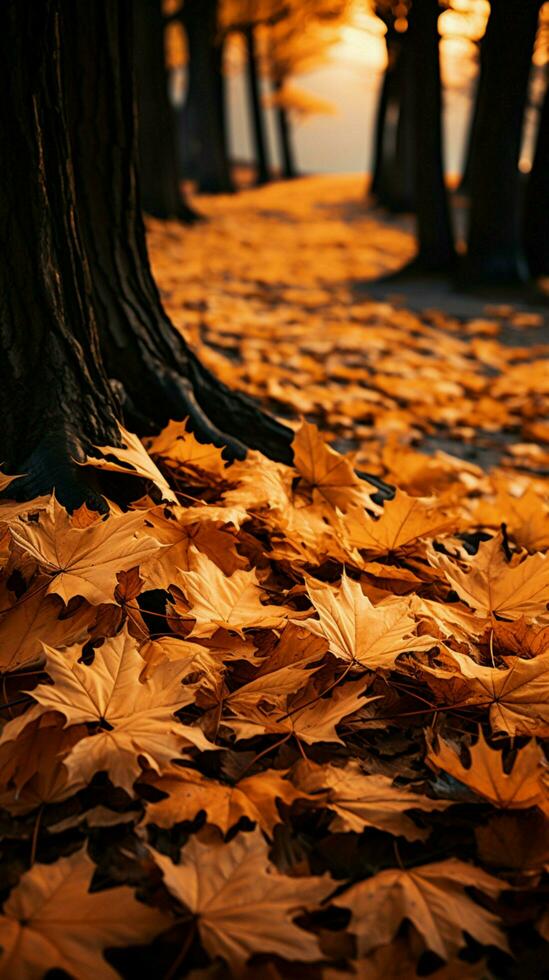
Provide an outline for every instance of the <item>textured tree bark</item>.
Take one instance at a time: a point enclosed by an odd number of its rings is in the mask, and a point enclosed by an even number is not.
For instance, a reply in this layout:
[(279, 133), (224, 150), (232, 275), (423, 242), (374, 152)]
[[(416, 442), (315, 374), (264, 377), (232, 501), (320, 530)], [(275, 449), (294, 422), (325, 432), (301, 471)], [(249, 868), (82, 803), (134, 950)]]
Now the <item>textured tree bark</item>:
[(520, 177), (518, 166), (531, 60), (541, 0), (493, 0), (484, 43), (484, 79), (479, 102), (478, 141), (473, 153), (471, 179), (471, 203), (469, 219), (468, 250), (465, 272), (469, 281), (510, 284), (525, 281), (529, 275), (521, 243), (520, 196)]
[(189, 225), (201, 217), (184, 200), (179, 181), (174, 122), (174, 113), (168, 99), (164, 47), (164, 24), (160, 0), (134, 0), (136, 88), (137, 93), (141, 205), (144, 211), (160, 219), (177, 219)]
[(14, 485), (19, 495), (30, 498), (54, 488), (71, 505), (89, 496), (89, 486), (84, 485), (83, 471), (72, 460), (83, 458), (93, 444), (117, 443), (116, 400), (101, 362), (97, 324), (91, 296), (90, 271), (80, 231), (71, 153), (68, 135), (62, 74), (63, 26), (58, 1), (8, 0), (0, 5), (0, 67), (2, 94), (0, 109), (0, 235), (4, 246), (0, 271), (0, 409), (3, 417), (0, 432), (0, 456), (6, 472), (27, 474)]
[(234, 190), (230, 170), (225, 127), (220, 96), (223, 81), (221, 72), (222, 42), (218, 37), (218, 0), (185, 0), (181, 14), (182, 22), (186, 32), (189, 54), (187, 103), (189, 127), (191, 131), (194, 151), (194, 170), (200, 190), (205, 193), (229, 193)]
[[(285, 179), (292, 179), (297, 177), (297, 170), (293, 145), (291, 124), (288, 112), (283, 106), (277, 105), (275, 108), (275, 116), (278, 133), (281, 162), (281, 176)], [(272, 84), (275, 95), (281, 91), (283, 82), (279, 79), (275, 79)]]
[(253, 143), (255, 152), (256, 172), (256, 183), (260, 185), (268, 182), (270, 178), (268, 162), (266, 133), (260, 88), (260, 82), (254, 25), (249, 25), (244, 31), (244, 37), (246, 45), (246, 73)]
[(415, 265), (428, 270), (445, 270), (452, 266), (455, 256), (447, 193), (445, 183), (442, 150), (441, 93), (438, 22), (440, 7), (437, 0), (414, 0), (409, 17), (410, 42), (414, 65), (415, 174), (415, 195), (417, 226), (418, 253)]
[(530, 271), (533, 277), (549, 276), (549, 78), (540, 115), (535, 154), (527, 185), (525, 205), (524, 238), (526, 255)]

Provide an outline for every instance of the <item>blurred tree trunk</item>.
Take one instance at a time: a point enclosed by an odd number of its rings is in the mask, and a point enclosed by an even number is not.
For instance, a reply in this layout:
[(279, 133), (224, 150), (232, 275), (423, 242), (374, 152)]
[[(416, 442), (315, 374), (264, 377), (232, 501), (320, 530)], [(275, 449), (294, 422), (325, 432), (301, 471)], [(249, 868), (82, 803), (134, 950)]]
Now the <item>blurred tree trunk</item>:
[[(281, 176), (285, 179), (294, 179), (297, 175), (297, 171), (294, 152), (292, 134), (292, 129), (288, 111), (284, 106), (277, 104), (275, 107), (275, 117), (278, 131), (281, 160)], [(283, 86), (281, 79), (275, 79), (272, 84), (274, 95), (279, 95)]]
[(180, 185), (175, 136), (175, 117), (168, 97), (164, 45), (164, 25), (161, 0), (134, 0), (136, 88), (137, 93), (141, 203), (143, 210), (160, 219), (176, 218), (191, 225), (200, 216), (185, 202)]
[(246, 73), (248, 94), (256, 167), (256, 183), (259, 185), (267, 183), (270, 179), (268, 162), (266, 133), (264, 115), (261, 97), (260, 78), (254, 25), (250, 24), (243, 31), (246, 47)]
[(415, 194), (416, 190), (415, 183), (416, 122), (415, 109), (415, 92), (416, 82), (413, 52), (411, 48), (410, 33), (403, 40), (399, 60), (397, 77), (398, 87), (398, 115), (392, 185), (392, 210), (411, 212), (416, 208)]
[(417, 265), (429, 270), (447, 269), (453, 264), (455, 256), (448, 198), (445, 182), (442, 148), (442, 110), (439, 51), (438, 17), (441, 11), (437, 0), (414, 0), (409, 17), (410, 42), (414, 66), (415, 175), (415, 194), (418, 248)]
[(479, 67), (473, 104), (467, 137), (465, 151), (462, 173), (458, 188), (460, 192), (467, 194), (470, 192), (473, 156), (475, 148), (479, 141), (479, 109), (485, 74), (484, 59), (484, 38), (482, 38), (479, 45)]
[(407, 48), (407, 36), (398, 34), (389, 29), (387, 43), (388, 64), (380, 88), (376, 118), (374, 141), (374, 158), (372, 168), (372, 180), (369, 191), (379, 205), (395, 212), (414, 210), (414, 146), (413, 87), (414, 83), (413, 68)]
[(386, 167), (386, 154), (385, 150), (387, 121), (388, 112), (395, 86), (396, 53), (387, 39), (387, 52), (388, 62), (381, 83), (378, 98), (374, 135), (374, 149), (372, 167), (372, 175), (369, 193), (377, 199), (378, 203), (383, 204), (383, 191)]
[(478, 135), (472, 158), (471, 193), (466, 274), (470, 281), (510, 283), (525, 281), (529, 275), (521, 243), (520, 196), (520, 175), (518, 167), (531, 62), (541, 0), (493, 0), (484, 43), (484, 60), (485, 74), (479, 102)]
[(549, 77), (540, 115), (535, 154), (527, 185), (525, 205), (524, 237), (526, 255), (530, 271), (533, 276), (549, 276)]
[(0, 110), (1, 155), (0, 226), (10, 249), (0, 268), (2, 358), (0, 396), (3, 418), (0, 452), (8, 470), (29, 474), (15, 486), (28, 498), (55, 488), (62, 502), (73, 504), (90, 497), (90, 475), (73, 464), (97, 445), (117, 443), (121, 403), (130, 425), (145, 434), (173, 419), (189, 418), (198, 436), (229, 447), (231, 454), (242, 457), (246, 444), (290, 461), (292, 432), (262, 413), (252, 401), (228, 389), (203, 367), (164, 314), (150, 269), (139, 203), (132, 61), (132, 0), (42, 0), (8, 0), (0, 6), (0, 65), (4, 96)]
[(234, 189), (231, 178), (223, 113), (220, 109), (220, 92), (222, 88), (222, 42), (218, 37), (218, 0), (185, 0), (180, 16), (186, 32), (189, 57), (187, 102), (189, 127), (192, 133), (194, 163), (193, 168), (200, 191), (207, 193), (228, 193)]

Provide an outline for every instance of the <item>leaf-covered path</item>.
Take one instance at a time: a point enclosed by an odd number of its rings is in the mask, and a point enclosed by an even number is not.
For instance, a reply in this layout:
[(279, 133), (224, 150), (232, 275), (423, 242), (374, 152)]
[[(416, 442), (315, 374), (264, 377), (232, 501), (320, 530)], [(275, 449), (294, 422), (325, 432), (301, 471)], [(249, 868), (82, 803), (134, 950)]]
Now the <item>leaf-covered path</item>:
[[(519, 339), (542, 334), (539, 319), (502, 310), (464, 324), (434, 311), (420, 316), (386, 302), (357, 299), (354, 283), (400, 262), (411, 249), (408, 234), (350, 208), (357, 180), (317, 178), (201, 203), (212, 221), (192, 230), (152, 224), (150, 234), (156, 269), (168, 310), (216, 371), (289, 417), (295, 430), (293, 467), (270, 461), (257, 452), (229, 466), (218, 448), (199, 444), (180, 419), (143, 445), (122, 429), (124, 449), (108, 447), (87, 465), (140, 478), (127, 481), (132, 505), (123, 509), (111, 500), (105, 516), (82, 507), (70, 516), (54, 498), (0, 502), (0, 667), (2, 682), (0, 753), (0, 854), (4, 875), (0, 977), (33, 980), (54, 969), (81, 980), (144, 975), (219, 980), (229, 977), (332, 980), (430, 976), (435, 980), (541, 979), (547, 958), (549, 663), (549, 539), (546, 348)], [(381, 507), (355, 467), (376, 471), (398, 487), (394, 498)], [(502, 320), (517, 336), (516, 346), (501, 342)], [(444, 438), (461, 452), (451, 456), (435, 448)], [(470, 446), (479, 454), (476, 464), (463, 458)]]

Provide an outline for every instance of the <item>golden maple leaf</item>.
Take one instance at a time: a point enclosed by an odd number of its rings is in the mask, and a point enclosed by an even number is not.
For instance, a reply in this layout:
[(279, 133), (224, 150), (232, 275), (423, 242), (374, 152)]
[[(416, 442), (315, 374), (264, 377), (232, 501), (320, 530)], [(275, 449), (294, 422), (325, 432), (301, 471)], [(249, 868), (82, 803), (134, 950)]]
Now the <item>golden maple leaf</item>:
[(213, 474), (217, 477), (223, 476), (228, 462), (222, 457), (222, 450), (210, 444), (201, 444), (191, 432), (186, 429), (186, 420), (181, 421), (170, 421), (164, 429), (157, 435), (145, 440), (146, 449), (151, 456), (159, 456), (178, 466), (191, 469), (196, 469)]
[(59, 595), (66, 603), (75, 596), (81, 596), (92, 604), (113, 603), (117, 573), (138, 565), (156, 553), (162, 546), (144, 532), (144, 515), (140, 513), (129, 513), (114, 515), (83, 528), (73, 526), (67, 511), (53, 497), (47, 510), (41, 513), (36, 522), (17, 522), (11, 526), (10, 531), (14, 543), (37, 562), (41, 569), (51, 577), (46, 593)]
[(391, 669), (398, 655), (407, 651), (432, 648), (437, 642), (432, 637), (415, 635), (416, 622), (410, 610), (410, 604), (407, 599), (397, 600), (387, 605), (374, 606), (363, 592), (359, 583), (349, 578), (343, 570), (340, 589), (336, 592), (328, 585), (314, 585), (312, 580), (307, 580), (307, 592), (312, 603), (319, 616), (319, 620), (309, 619), (302, 621), (301, 625), (315, 635), (325, 639), (329, 650), (333, 655), (359, 667), (370, 669)]
[(294, 924), (293, 920), (300, 910), (316, 906), (334, 889), (334, 882), (326, 876), (298, 878), (279, 874), (269, 861), (267, 845), (257, 829), (254, 833), (241, 833), (230, 843), (215, 847), (201, 843), (193, 836), (183, 848), (180, 863), (176, 865), (166, 856), (156, 853), (154, 857), (164, 876), (164, 882), (169, 891), (195, 915), (202, 944), (210, 955), (223, 957), (232, 972), (238, 974), (254, 953), (273, 953), (291, 960), (310, 962), (320, 958), (317, 938)]
[(297, 799), (302, 799), (305, 794), (297, 788), (278, 771), (268, 770), (242, 779), (232, 786), (206, 777), (196, 771), (187, 768), (173, 767), (154, 782), (155, 788), (169, 794), (167, 798), (148, 805), (145, 817), (147, 823), (153, 823), (160, 827), (170, 827), (180, 822), (194, 820), (200, 811), (204, 811), (208, 822), (218, 827), (225, 835), (243, 815), (272, 836), (274, 826), (282, 820), (277, 807), (277, 800), (290, 805)]
[(36, 703), (30, 710), (7, 724), (0, 740), (0, 745), (15, 738), (28, 724), (47, 711), (59, 711), (70, 725), (81, 724), (96, 725), (95, 733), (78, 741), (63, 759), (71, 780), (79, 776), (89, 781), (95, 772), (105, 770), (114, 784), (123, 787), (130, 794), (134, 782), (141, 772), (140, 757), (149, 767), (158, 771), (191, 745), (203, 749), (211, 748), (200, 728), (180, 724), (174, 717), (174, 712), (193, 701), (193, 689), (180, 683), (188, 671), (188, 665), (166, 663), (157, 667), (152, 675), (144, 683), (138, 680), (145, 664), (138, 652), (136, 641), (124, 631), (95, 651), (93, 664), (88, 666), (75, 660), (81, 651), (78, 647), (62, 652), (46, 647), (46, 669), (54, 685), (40, 685), (32, 690), (32, 697)]
[(371, 518), (362, 510), (354, 509), (348, 514), (345, 529), (351, 545), (372, 555), (389, 555), (410, 547), (425, 538), (432, 538), (443, 532), (447, 532), (456, 526), (456, 519), (442, 512), (430, 498), (411, 497), (398, 489), (393, 499), (385, 502), (380, 518)]
[(340, 831), (360, 833), (367, 827), (372, 827), (413, 840), (425, 839), (430, 832), (416, 825), (406, 812), (413, 809), (426, 811), (446, 809), (450, 805), (448, 801), (436, 800), (395, 785), (391, 779), (380, 774), (365, 775), (357, 761), (350, 761), (343, 769), (334, 765), (317, 766), (312, 763), (302, 761), (297, 765), (293, 779), (300, 788), (308, 793), (325, 791), (325, 795), (320, 798), (320, 804), (328, 808), (336, 815), (330, 826), (335, 833)]
[(431, 748), (426, 759), (433, 767), (442, 769), (496, 806), (503, 808), (522, 809), (540, 805), (548, 805), (549, 796), (541, 781), (543, 770), (544, 755), (535, 741), (529, 743), (517, 753), (510, 774), (504, 770), (502, 753), (489, 747), (480, 728), (477, 742), (469, 748), (470, 760), (469, 766), (464, 766), (459, 756), (447, 743), (440, 741), (437, 749)]
[[(254, 570), (248, 571), (237, 570), (230, 576), (226, 576), (217, 565), (199, 552), (193, 549), (191, 553), (193, 569), (187, 572), (181, 572), (176, 583), (183, 591), (190, 603), (190, 608), (183, 614), (196, 620), (190, 637), (211, 637), (219, 627), (242, 635), (244, 629), (273, 628), (283, 624), (291, 611), (287, 607), (261, 603), (264, 593)], [(178, 611), (177, 601), (174, 608)]]
[(489, 705), (490, 723), (494, 732), (503, 732), (509, 735), (530, 735), (542, 737), (549, 735), (549, 651), (531, 659), (506, 658), (507, 669), (501, 669), (479, 665), (470, 657), (452, 650), (451, 657), (458, 667), (461, 678), (471, 682), (469, 700), (471, 704), (478, 703)]
[(332, 508), (346, 511), (353, 505), (357, 507), (373, 506), (367, 486), (355, 473), (351, 459), (338, 453), (328, 445), (315, 425), (304, 421), (296, 433), (292, 445), (294, 453), (294, 467), (310, 489)]
[(83, 850), (48, 865), (36, 864), (24, 874), (5, 902), (0, 922), (0, 977), (6, 980), (29, 980), (43, 976), (51, 970), (59, 970), (77, 978), (97, 977), (101, 980), (118, 980), (119, 975), (101, 955), (105, 948), (148, 942), (170, 925), (170, 920), (157, 910), (137, 901), (131, 888), (123, 886), (107, 891), (90, 893), (89, 889), (95, 866)]
[(549, 601), (549, 557), (538, 553), (517, 562), (507, 562), (502, 546), (502, 537), (500, 533), (488, 541), (480, 544), (477, 554), (468, 562), (469, 570), (464, 572), (456, 562), (442, 555), (433, 556), (433, 563), (442, 570), (451, 586), (468, 605), (479, 613), (487, 617), (495, 615), (508, 619), (517, 619), (524, 616), (530, 619), (537, 618), (546, 612)]
[(102, 470), (121, 473), (126, 475), (139, 477), (153, 484), (160, 493), (163, 500), (175, 503), (177, 499), (174, 493), (137, 436), (129, 432), (119, 425), (121, 440), (121, 447), (103, 446), (95, 447), (101, 455), (97, 456), (90, 456), (83, 462), (78, 465)]
[(506, 938), (495, 915), (481, 907), (470, 898), (465, 889), (473, 887), (491, 896), (497, 896), (504, 887), (504, 883), (474, 866), (455, 858), (408, 869), (387, 869), (366, 880), (351, 886), (349, 890), (333, 900), (333, 904), (351, 910), (352, 916), (349, 928), (356, 936), (359, 955), (367, 954), (376, 947), (392, 942), (404, 918), (409, 919), (423, 938), (426, 946), (445, 960), (457, 953), (464, 944), (463, 932), (467, 932), (481, 943), (508, 950)]

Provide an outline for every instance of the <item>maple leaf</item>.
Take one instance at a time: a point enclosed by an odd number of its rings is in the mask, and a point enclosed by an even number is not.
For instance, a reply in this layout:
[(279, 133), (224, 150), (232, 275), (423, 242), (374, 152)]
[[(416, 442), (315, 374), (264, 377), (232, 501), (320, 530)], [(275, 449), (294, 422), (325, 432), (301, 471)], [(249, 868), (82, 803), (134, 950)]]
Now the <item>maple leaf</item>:
[(47, 594), (57, 594), (67, 603), (75, 596), (81, 596), (92, 604), (113, 603), (117, 573), (138, 565), (163, 547), (144, 532), (144, 515), (140, 513), (127, 513), (109, 517), (84, 528), (74, 527), (65, 509), (53, 497), (47, 511), (41, 513), (36, 522), (19, 522), (10, 528), (12, 539), (26, 554), (30, 555), (51, 578), (46, 590)]
[(43, 641), (47, 640), (50, 644), (62, 646), (74, 644), (77, 640), (84, 639), (96, 615), (96, 610), (83, 603), (69, 616), (59, 618), (66, 608), (59, 597), (45, 594), (50, 579), (43, 577), (35, 581), (31, 590), (10, 608), (4, 604), (7, 600), (7, 590), (2, 595), (2, 614), (0, 618), (0, 669), (8, 671), (18, 670), (22, 665), (43, 661)]
[(336, 730), (341, 721), (355, 713), (375, 698), (363, 698), (365, 690), (364, 679), (336, 686), (330, 693), (330, 698), (323, 698), (321, 690), (314, 699), (303, 694), (285, 711), (279, 707), (270, 714), (259, 706), (257, 698), (240, 701), (237, 693), (230, 701), (231, 710), (238, 716), (234, 719), (225, 717), (224, 722), (236, 731), (239, 738), (250, 738), (260, 733), (272, 733), (294, 735), (308, 744), (325, 741), (343, 743)]
[[(507, 670), (479, 665), (468, 656), (452, 651), (451, 658), (457, 665), (462, 678), (471, 683), (470, 703), (485, 703), (489, 705), (490, 724), (494, 732), (503, 732), (509, 735), (531, 735), (543, 737), (549, 735), (549, 651), (532, 659), (506, 658)], [(448, 672), (448, 679), (453, 676)]]
[(352, 546), (374, 555), (392, 554), (410, 546), (424, 538), (432, 538), (439, 533), (448, 531), (456, 526), (456, 520), (441, 512), (430, 499), (411, 497), (398, 489), (393, 499), (385, 502), (381, 516), (376, 519), (368, 517), (363, 510), (353, 510), (348, 516), (345, 527)]
[(333, 508), (338, 508), (343, 512), (353, 505), (358, 507), (373, 506), (366, 486), (355, 473), (352, 462), (349, 458), (338, 453), (328, 445), (315, 425), (304, 421), (296, 433), (292, 445), (294, 456), (293, 465), (312, 490)]
[(346, 892), (333, 900), (333, 904), (351, 910), (352, 916), (349, 929), (356, 934), (359, 955), (367, 954), (376, 947), (392, 941), (404, 918), (409, 919), (423, 938), (427, 947), (446, 961), (464, 945), (463, 932), (467, 932), (481, 943), (508, 949), (506, 938), (495, 915), (476, 904), (466, 893), (465, 888), (474, 887), (491, 896), (497, 896), (505, 885), (479, 868), (456, 859), (449, 859), (411, 869), (387, 869), (366, 880), (354, 885)]
[(187, 420), (179, 421), (172, 421), (157, 435), (144, 441), (149, 455), (162, 457), (170, 462), (188, 469), (196, 469), (213, 474), (217, 477), (224, 476), (227, 462), (222, 455), (222, 450), (213, 445), (200, 443), (192, 432), (187, 430), (186, 426)]
[(121, 446), (106, 446), (94, 447), (102, 456), (91, 456), (78, 465), (106, 471), (116, 472), (132, 476), (137, 476), (152, 483), (160, 492), (163, 500), (176, 503), (177, 499), (174, 493), (137, 436), (129, 432), (119, 425), (121, 440)]
[[(193, 548), (192, 555), (193, 571), (180, 573), (176, 584), (180, 586), (191, 604), (188, 611), (184, 611), (184, 615), (194, 618), (196, 622), (190, 637), (211, 637), (218, 628), (234, 631), (243, 636), (243, 629), (277, 627), (284, 623), (290, 610), (286, 607), (260, 603), (265, 593), (258, 580), (255, 570), (249, 571), (236, 570), (231, 576), (227, 576), (211, 561)], [(178, 611), (177, 602), (174, 608)]]
[(429, 833), (416, 825), (405, 812), (414, 809), (426, 811), (447, 809), (449, 801), (435, 800), (394, 785), (391, 779), (380, 774), (365, 775), (357, 761), (350, 761), (344, 769), (333, 765), (317, 766), (308, 762), (300, 762), (296, 768), (294, 780), (299, 787), (310, 794), (324, 790), (327, 796), (321, 799), (321, 805), (331, 810), (337, 816), (330, 825), (334, 832), (345, 831), (360, 833), (367, 827), (372, 827), (413, 840), (425, 839)]
[(546, 612), (549, 599), (549, 558), (541, 554), (530, 555), (518, 563), (510, 563), (506, 560), (502, 545), (502, 534), (480, 544), (477, 555), (468, 562), (469, 569), (466, 573), (453, 561), (442, 555), (433, 556), (433, 563), (444, 572), (448, 581), (462, 599), (472, 608), (487, 617), (494, 614), (509, 619), (517, 619), (521, 617), (535, 618)]
[(238, 974), (253, 953), (270, 953), (301, 962), (312, 962), (320, 957), (317, 937), (295, 926), (293, 919), (300, 910), (316, 906), (334, 889), (334, 882), (326, 876), (298, 878), (279, 874), (269, 861), (267, 848), (261, 833), (257, 830), (252, 833), (240, 833), (231, 843), (213, 847), (191, 838), (183, 849), (180, 863), (176, 865), (166, 856), (155, 852), (154, 857), (164, 876), (164, 882), (169, 891), (196, 916), (202, 945), (211, 956), (221, 956), (233, 972)]
[(504, 771), (502, 753), (489, 747), (480, 728), (476, 745), (469, 747), (470, 765), (464, 766), (459, 756), (447, 743), (440, 741), (437, 749), (431, 749), (427, 756), (427, 761), (436, 768), (440, 768), (493, 804), (502, 808), (522, 809), (544, 804), (548, 798), (541, 782), (544, 755), (534, 740), (518, 752), (510, 774)]
[(165, 547), (142, 565), (141, 572), (149, 588), (167, 589), (176, 582), (178, 568), (185, 571), (191, 569), (193, 549), (204, 554), (210, 559), (229, 577), (235, 570), (247, 566), (247, 560), (237, 553), (236, 548), (237, 539), (230, 530), (215, 525), (220, 521), (212, 522), (208, 521), (207, 514), (199, 518), (192, 509), (176, 508), (172, 514), (162, 511), (149, 512), (147, 516), (148, 531), (153, 539), (161, 543)]
[(218, 827), (225, 834), (243, 816), (254, 822), (270, 835), (281, 818), (276, 804), (278, 800), (288, 805), (307, 794), (295, 788), (289, 780), (285, 779), (283, 773), (273, 770), (267, 770), (259, 774), (243, 778), (233, 786), (210, 779), (193, 770), (178, 767), (174, 767), (154, 783), (155, 788), (169, 795), (166, 799), (147, 805), (146, 820), (160, 827), (170, 827), (179, 822), (194, 820), (200, 811), (204, 811), (208, 822)]
[(371, 670), (392, 668), (399, 654), (407, 651), (432, 648), (437, 642), (429, 637), (417, 637), (414, 633), (417, 625), (410, 611), (410, 603), (405, 599), (386, 606), (374, 606), (363, 592), (359, 583), (349, 579), (344, 571), (342, 575), (341, 585), (337, 593), (328, 585), (314, 586), (310, 579), (307, 583), (307, 591), (310, 599), (319, 615), (319, 620), (307, 619), (300, 624), (314, 635), (325, 638), (330, 652), (345, 661)]
[(46, 669), (54, 685), (40, 685), (31, 692), (36, 705), (29, 711), (6, 725), (0, 743), (11, 740), (29, 723), (46, 711), (58, 711), (66, 718), (68, 724), (94, 724), (98, 727), (94, 734), (80, 740), (64, 758), (70, 779), (77, 775), (89, 781), (95, 772), (105, 769), (114, 784), (123, 787), (130, 794), (134, 781), (141, 772), (140, 756), (150, 768), (158, 771), (190, 744), (202, 749), (211, 748), (200, 728), (179, 724), (173, 713), (193, 700), (193, 689), (180, 683), (189, 668), (168, 662), (157, 667), (152, 675), (144, 683), (138, 680), (145, 664), (138, 652), (136, 641), (123, 631), (95, 651), (93, 664), (89, 666), (75, 661), (81, 649), (71, 649), (65, 653), (46, 647), (47, 658)]
[(101, 980), (118, 980), (119, 974), (103, 959), (102, 952), (106, 948), (148, 942), (170, 925), (169, 920), (157, 910), (137, 901), (131, 888), (123, 886), (100, 892), (90, 893), (89, 888), (95, 867), (83, 850), (48, 865), (36, 864), (22, 876), (5, 903), (0, 923), (0, 976), (9, 980), (30, 980), (41, 977), (51, 970), (61, 970), (75, 978), (97, 977)]
[(85, 725), (74, 725), (63, 729), (61, 716), (56, 713), (47, 713), (25, 725), (22, 731), (17, 732), (15, 740), (2, 740), (0, 747), (0, 805), (13, 814), (24, 814), (43, 804), (57, 803), (72, 795), (85, 785), (85, 779), (77, 772), (71, 778), (62, 760), (75, 744), (88, 733)]

